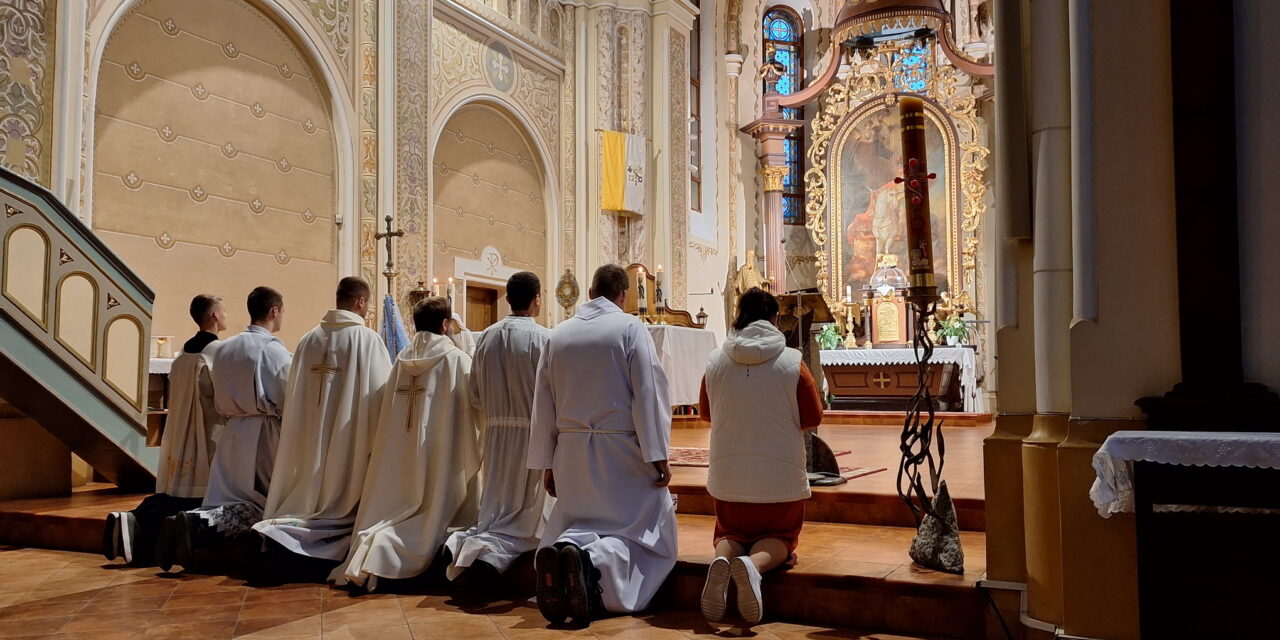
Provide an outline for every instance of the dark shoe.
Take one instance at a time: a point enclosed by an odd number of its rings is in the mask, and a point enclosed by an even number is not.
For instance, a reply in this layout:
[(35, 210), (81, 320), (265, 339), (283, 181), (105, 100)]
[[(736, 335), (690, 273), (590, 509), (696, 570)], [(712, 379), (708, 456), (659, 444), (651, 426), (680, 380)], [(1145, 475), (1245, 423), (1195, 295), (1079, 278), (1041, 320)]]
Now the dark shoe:
[(544, 618), (551, 624), (562, 624), (567, 616), (567, 599), (562, 575), (558, 549), (549, 546), (540, 548), (535, 555), (535, 570), (537, 578), (536, 598), (539, 609)]
[(452, 582), (454, 597), (459, 601), (465, 603), (478, 603), (492, 601), (488, 598), (498, 590), (501, 574), (494, 566), (484, 561), (476, 560), (468, 567)]
[(194, 540), (203, 527), (202, 519), (195, 512), (181, 512), (176, 517), (176, 526), (175, 530), (177, 535), (174, 560), (186, 570), (190, 570), (193, 566), (194, 552), (195, 545)]
[(169, 573), (175, 562), (178, 533), (178, 521), (184, 514), (180, 513), (166, 518), (162, 522), (154, 553), (156, 564), (164, 573)]
[(567, 616), (576, 624), (584, 627), (590, 624), (593, 617), (603, 609), (599, 581), (599, 572), (594, 568), (588, 553), (575, 545), (569, 544), (562, 547), (559, 553), (560, 566), (567, 603)]
[(111, 512), (107, 516), (102, 535), (101, 542), (101, 551), (105, 558), (110, 561), (114, 560), (121, 555), (120, 550), (120, 537), (119, 520), (120, 512)]

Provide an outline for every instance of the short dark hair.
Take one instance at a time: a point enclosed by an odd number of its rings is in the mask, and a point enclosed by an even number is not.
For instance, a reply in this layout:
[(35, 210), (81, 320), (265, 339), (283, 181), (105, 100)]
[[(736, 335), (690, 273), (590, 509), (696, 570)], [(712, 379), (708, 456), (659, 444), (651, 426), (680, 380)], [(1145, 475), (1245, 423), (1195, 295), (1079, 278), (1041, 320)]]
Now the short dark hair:
[(754, 322), (762, 320), (771, 321), (779, 312), (780, 307), (776, 298), (770, 293), (758, 287), (752, 287), (742, 294), (738, 302), (738, 314), (733, 325), (734, 330), (741, 331)]
[(625, 269), (616, 264), (606, 264), (597, 268), (592, 278), (591, 289), (592, 294), (597, 297), (603, 297), (611, 301), (615, 300), (629, 288), (629, 278)]
[(414, 307), (413, 314), (414, 325), (417, 331), (425, 331), (437, 334), (443, 334), (444, 321), (452, 316), (449, 298), (438, 296), (432, 296), (421, 301)]
[(540, 281), (536, 274), (528, 271), (523, 271), (510, 276), (506, 286), (506, 297), (512, 311), (521, 312), (527, 311), (534, 300), (541, 292), (541, 286)]
[(250, 293), (247, 300), (247, 309), (252, 322), (258, 322), (266, 319), (269, 315), (272, 308), (283, 307), (283, 296), (277, 291), (267, 286), (258, 286)]
[(210, 319), (214, 306), (222, 301), (221, 297), (211, 294), (199, 294), (192, 298), (189, 309), (189, 313), (194, 322), (198, 325), (202, 325)]
[(360, 297), (369, 298), (371, 293), (371, 286), (366, 281), (359, 277), (349, 276), (341, 279), (338, 285), (336, 296), (336, 306), (339, 308), (347, 308), (353, 306)]

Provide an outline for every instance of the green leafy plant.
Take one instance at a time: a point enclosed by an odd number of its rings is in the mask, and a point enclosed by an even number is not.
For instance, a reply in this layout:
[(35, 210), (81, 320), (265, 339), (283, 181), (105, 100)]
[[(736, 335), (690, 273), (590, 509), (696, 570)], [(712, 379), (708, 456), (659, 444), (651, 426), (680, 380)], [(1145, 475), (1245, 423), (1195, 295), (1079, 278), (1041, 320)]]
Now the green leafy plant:
[(939, 324), (938, 335), (945, 337), (953, 337), (958, 339), (963, 342), (969, 339), (971, 332), (971, 326), (969, 322), (958, 316), (953, 316), (943, 321)]
[(841, 341), (841, 337), (835, 324), (827, 324), (817, 336), (817, 340), (822, 350), (835, 350)]

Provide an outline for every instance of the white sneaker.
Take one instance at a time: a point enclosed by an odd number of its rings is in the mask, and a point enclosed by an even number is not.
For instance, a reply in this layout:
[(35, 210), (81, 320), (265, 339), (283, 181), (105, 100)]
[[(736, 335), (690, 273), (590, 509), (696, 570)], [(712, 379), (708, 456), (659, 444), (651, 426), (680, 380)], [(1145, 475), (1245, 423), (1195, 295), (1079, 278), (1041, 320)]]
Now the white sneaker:
[(755, 625), (761, 621), (763, 612), (761, 589), (761, 575), (749, 557), (745, 556), (734, 557), (730, 562), (730, 572), (737, 591), (737, 605), (739, 614), (748, 625)]
[(131, 512), (121, 512), (118, 519), (120, 542), (120, 548), (127, 564), (133, 562), (134, 539), (136, 532), (137, 523), (136, 516)]
[(717, 557), (712, 562), (709, 567), (701, 598), (701, 612), (707, 620), (713, 622), (719, 622), (725, 617), (727, 606), (727, 596), (730, 573), (730, 563), (728, 559), (723, 557)]

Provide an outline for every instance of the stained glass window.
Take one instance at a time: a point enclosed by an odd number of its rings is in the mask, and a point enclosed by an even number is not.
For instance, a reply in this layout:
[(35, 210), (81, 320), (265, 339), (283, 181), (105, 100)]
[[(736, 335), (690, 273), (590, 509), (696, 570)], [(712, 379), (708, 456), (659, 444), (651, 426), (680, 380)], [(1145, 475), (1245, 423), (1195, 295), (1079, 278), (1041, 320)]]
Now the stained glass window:
[(895, 88), (900, 91), (905, 91), (917, 93), (924, 93), (927, 89), (932, 70), (929, 63), (931, 57), (930, 46), (925, 43), (919, 43), (911, 46), (895, 54), (893, 64)]
[[(799, 17), (788, 8), (776, 7), (765, 12), (762, 24), (762, 55), (772, 55), (772, 60), (781, 67), (782, 73), (775, 79), (765, 78), (763, 92), (775, 91), (783, 95), (788, 95), (800, 90), (803, 85), (803, 31)], [(785, 140), (786, 159), (789, 170), (783, 181), (783, 221), (788, 224), (804, 224), (803, 165), (804, 149), (802, 131), (796, 131)], [(804, 120), (803, 108), (786, 108), (782, 112), (783, 118)], [(771, 60), (761, 60), (766, 63)]]

